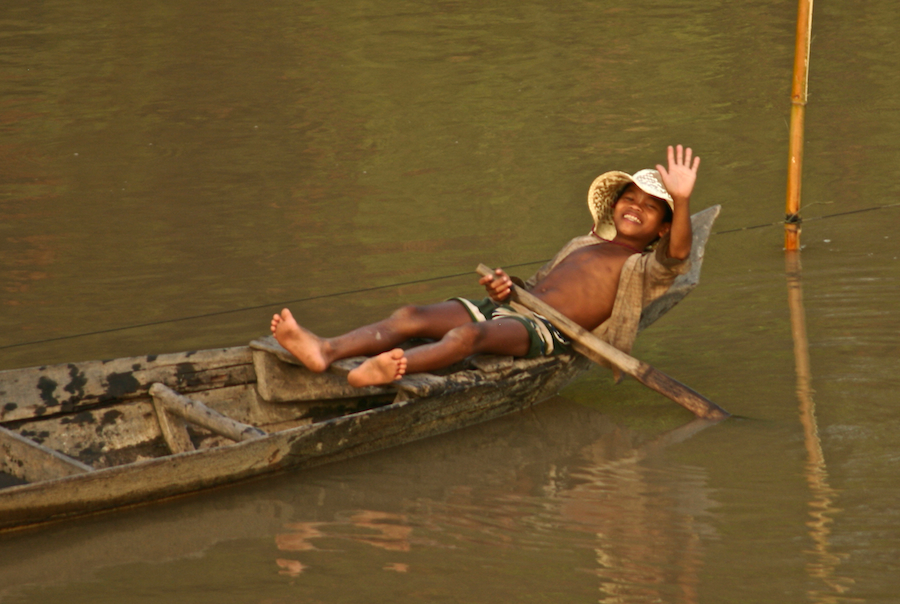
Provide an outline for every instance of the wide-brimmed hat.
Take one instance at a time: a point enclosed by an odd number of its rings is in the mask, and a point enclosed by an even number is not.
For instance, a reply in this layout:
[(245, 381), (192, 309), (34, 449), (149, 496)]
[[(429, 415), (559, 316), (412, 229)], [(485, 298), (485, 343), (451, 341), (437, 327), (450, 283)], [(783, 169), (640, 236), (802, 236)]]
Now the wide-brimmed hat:
[(663, 183), (659, 172), (654, 169), (643, 169), (632, 175), (619, 171), (606, 172), (597, 177), (590, 186), (588, 194), (588, 206), (594, 220), (594, 232), (600, 237), (606, 239), (614, 239), (616, 231), (613, 221), (613, 208), (620, 193), (628, 184), (633, 183), (649, 195), (665, 200), (674, 211), (674, 201)]

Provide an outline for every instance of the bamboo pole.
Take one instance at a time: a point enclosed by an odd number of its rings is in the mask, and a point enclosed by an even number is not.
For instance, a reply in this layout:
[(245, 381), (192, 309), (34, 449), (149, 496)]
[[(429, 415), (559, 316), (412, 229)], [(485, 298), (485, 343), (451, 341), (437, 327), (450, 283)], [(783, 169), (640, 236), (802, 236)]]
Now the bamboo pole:
[(799, 0), (791, 100), (791, 118), (789, 140), (789, 158), (785, 226), (785, 249), (790, 251), (799, 250), (801, 185), (805, 110), (807, 101), (808, 78), (813, 0)]

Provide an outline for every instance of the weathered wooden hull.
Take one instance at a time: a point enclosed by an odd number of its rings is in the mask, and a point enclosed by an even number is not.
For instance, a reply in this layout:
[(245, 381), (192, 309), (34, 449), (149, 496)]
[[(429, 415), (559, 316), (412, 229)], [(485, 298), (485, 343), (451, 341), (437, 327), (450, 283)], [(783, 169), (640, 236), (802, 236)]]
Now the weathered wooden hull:
[[(458, 374), (445, 385), (445, 391), (431, 396), (401, 400), (382, 406), (271, 433), (263, 438), (155, 458), (0, 490), (0, 530), (31, 525), (185, 494), (290, 468), (311, 467), (398, 445), (492, 419), (533, 404), (551, 396), (584, 367), (584, 360), (576, 356), (500, 363), (495, 371), (467, 370)], [(247, 355), (246, 350), (230, 349), (224, 353), (230, 359)], [(157, 371), (153, 378), (166, 378)], [(265, 401), (256, 400), (255, 405), (266, 405)], [(249, 385), (234, 383), (229, 388)]]

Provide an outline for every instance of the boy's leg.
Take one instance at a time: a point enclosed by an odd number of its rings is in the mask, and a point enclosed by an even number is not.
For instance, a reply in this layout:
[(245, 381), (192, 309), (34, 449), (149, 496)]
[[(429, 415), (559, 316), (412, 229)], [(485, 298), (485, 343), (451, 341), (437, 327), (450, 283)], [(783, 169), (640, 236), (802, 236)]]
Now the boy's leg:
[(530, 339), (528, 331), (519, 321), (512, 319), (495, 319), (482, 322), (470, 322), (451, 330), (439, 341), (410, 349), (405, 353), (408, 361), (407, 369), (410, 373), (428, 371), (441, 368), (462, 360), (473, 354), (484, 353), (521, 357), (528, 353), (530, 346)]
[(471, 318), (461, 303), (455, 300), (426, 306), (406, 306), (399, 309), (386, 319), (333, 338), (321, 338), (297, 324), (290, 311), (286, 309), (273, 317), (271, 329), (279, 343), (292, 353), (309, 369), (319, 372), (324, 371), (335, 360), (355, 356), (369, 356), (393, 349), (401, 343), (414, 337), (439, 339), (454, 328), (471, 322)]
[(530, 334), (523, 324), (514, 319), (496, 319), (477, 323), (467, 323), (448, 331), (441, 340), (404, 351), (396, 349), (385, 352), (369, 359), (348, 374), (348, 381), (356, 387), (388, 383), (400, 377), (407, 372), (411, 373), (428, 371), (445, 367), (476, 353), (488, 353), (524, 357), (530, 349)]

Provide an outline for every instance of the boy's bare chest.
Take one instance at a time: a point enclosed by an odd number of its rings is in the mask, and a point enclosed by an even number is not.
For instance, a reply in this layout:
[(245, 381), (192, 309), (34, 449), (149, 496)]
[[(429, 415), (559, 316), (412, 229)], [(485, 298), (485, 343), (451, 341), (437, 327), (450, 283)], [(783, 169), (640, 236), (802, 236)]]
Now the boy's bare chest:
[(595, 326), (610, 316), (615, 299), (623, 266), (632, 254), (618, 246), (607, 244), (599, 244), (584, 247), (573, 252), (563, 260), (531, 291), (535, 294), (586, 328)]
[(620, 247), (607, 244), (597, 244), (584, 247), (571, 253), (557, 265), (553, 272), (557, 270), (572, 277), (579, 277), (579, 281), (596, 286), (611, 284), (615, 286), (618, 282), (624, 264), (632, 254)]

